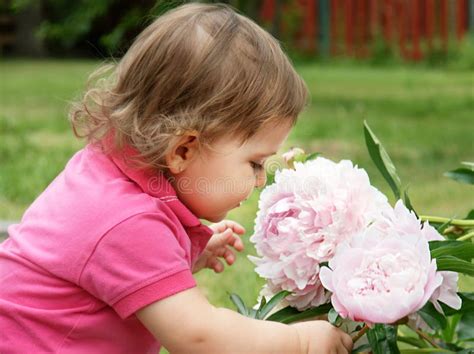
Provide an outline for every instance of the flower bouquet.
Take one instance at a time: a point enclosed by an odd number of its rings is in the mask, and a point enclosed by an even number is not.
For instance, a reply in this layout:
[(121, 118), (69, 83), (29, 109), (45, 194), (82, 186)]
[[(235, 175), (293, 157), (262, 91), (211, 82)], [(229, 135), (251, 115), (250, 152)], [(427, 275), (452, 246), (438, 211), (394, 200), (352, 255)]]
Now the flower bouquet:
[[(275, 172), (274, 182), (261, 192), (254, 233), (250, 239), (255, 246), (258, 257), (248, 256), (256, 266), (255, 271), (267, 281), (254, 308), (247, 307), (238, 295), (232, 293), (231, 298), (240, 313), (254, 318), (289, 323), (317, 317), (324, 319), (352, 334), (355, 345), (353, 352), (394, 353), (474, 353), (474, 293), (458, 293), (458, 273), (474, 276), (473, 211), (463, 220), (423, 216), (416, 213), (387, 153), (366, 122), (364, 129), (369, 154), (398, 199), (394, 207), (390, 205), (385, 195), (371, 185), (367, 172), (346, 160), (337, 163), (314, 154), (308, 155), (301, 149), (293, 149), (283, 156), (289, 167)], [(449, 177), (472, 184), (474, 180), (473, 164), (465, 163), (466, 167), (448, 173)]]

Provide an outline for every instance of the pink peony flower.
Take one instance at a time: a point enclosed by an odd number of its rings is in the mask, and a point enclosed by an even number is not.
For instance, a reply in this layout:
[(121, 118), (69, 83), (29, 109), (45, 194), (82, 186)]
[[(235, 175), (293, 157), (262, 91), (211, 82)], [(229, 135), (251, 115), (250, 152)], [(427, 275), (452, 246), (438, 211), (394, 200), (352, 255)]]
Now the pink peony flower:
[(442, 302), (454, 309), (458, 310), (461, 308), (462, 302), (461, 298), (457, 295), (458, 285), (458, 275), (456, 272), (448, 271), (440, 271), (439, 273), (443, 278), (442, 284), (435, 291), (430, 299), (437, 311), (443, 314), (444, 313), (439, 302)]
[(367, 174), (364, 170), (356, 167), (349, 161), (335, 162), (319, 157), (314, 160), (303, 163), (295, 162), (295, 170), (277, 171), (274, 184), (270, 185), (262, 192), (259, 202), (259, 209), (255, 223), (255, 233), (250, 239), (254, 244), (260, 258), (248, 257), (257, 265), (256, 272), (267, 280), (269, 289), (275, 293), (284, 289), (294, 293), (286, 298), (291, 305), (301, 310), (326, 303), (329, 299), (329, 295), (324, 289), (319, 279), (319, 265), (330, 260), (334, 255), (339, 244), (350, 240), (353, 236), (381, 217), (383, 212), (391, 209), (385, 196), (371, 185)]
[(436, 272), (436, 261), (431, 259), (428, 242), (419, 228), (408, 237), (404, 237), (394, 230), (382, 231), (376, 227), (371, 227), (340, 247), (335, 257), (329, 261), (329, 267), (322, 268), (320, 272), (320, 278), (324, 286), (332, 292), (331, 301), (336, 311), (343, 317), (358, 321), (363, 321), (369, 324), (376, 323), (393, 323), (400, 319), (417, 311), (423, 307), (443, 281), (442, 275)]
[[(444, 239), (435, 228), (430, 225), (427, 221), (423, 223), (416, 217), (415, 213), (408, 210), (401, 200), (398, 200), (393, 210), (386, 210), (384, 214), (384, 218), (378, 220), (373, 226), (383, 229), (382, 238), (385, 233), (387, 235), (395, 233), (403, 237), (412, 237), (412, 235), (420, 234), (426, 241), (438, 241)], [(458, 274), (455, 272), (441, 271), (442, 281), (441, 285), (433, 294), (430, 300), (439, 312), (443, 313), (442, 309), (438, 302), (442, 302), (455, 309), (461, 308), (461, 300), (457, 293)]]
[(439, 234), (437, 230), (430, 225), (427, 221), (423, 223), (417, 218), (416, 214), (408, 209), (404, 204), (402, 200), (398, 200), (393, 209), (385, 209), (382, 217), (377, 220), (375, 226), (383, 230), (390, 229), (402, 236), (409, 236), (413, 234), (417, 234), (420, 232), (427, 241), (435, 241), (444, 240), (444, 238)]

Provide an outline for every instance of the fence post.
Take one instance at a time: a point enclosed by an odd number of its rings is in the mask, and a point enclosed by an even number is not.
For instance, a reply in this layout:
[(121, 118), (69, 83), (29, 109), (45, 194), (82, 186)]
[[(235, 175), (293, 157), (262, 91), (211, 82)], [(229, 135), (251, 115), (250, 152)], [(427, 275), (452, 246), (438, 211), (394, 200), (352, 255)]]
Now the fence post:
[(469, 10), (468, 8), (469, 16), (469, 29), (474, 35), (474, 0), (469, 0)]
[(459, 1), (455, 4), (457, 5), (456, 12), (456, 33), (457, 39), (458, 41), (462, 40), (467, 28), (467, 19), (468, 13), (467, 15), (468, 5), (467, 0), (457, 0)]
[(435, 25), (435, 21), (434, 0), (426, 0), (425, 7), (425, 13), (426, 17), (425, 22), (425, 37), (427, 41), (428, 47), (428, 51), (431, 52), (433, 47), (433, 40)]
[(339, 25), (338, 16), (338, 11), (340, 11), (340, 6), (338, 0), (332, 0), (330, 3), (330, 41), (331, 55), (335, 56), (339, 54), (339, 38), (338, 32)]
[(326, 58), (329, 54), (330, 44), (330, 22), (329, 20), (331, 15), (330, 12), (329, 0), (319, 0), (319, 22), (320, 44), (320, 55)]
[(441, 10), (440, 27), (442, 43), (443, 50), (446, 52), (447, 51), (448, 39), (448, 25), (449, 9), (448, 5), (447, 0), (441, 0)]
[(417, 61), (421, 59), (422, 55), (420, 47), (420, 11), (419, 7), (421, 2), (417, 1), (412, 1), (412, 9), (411, 13), (412, 21), (412, 58)]
[(353, 24), (354, 24), (353, 20), (354, 16), (353, 12), (353, 2), (351, 1), (346, 1), (344, 7), (345, 17), (344, 15), (345, 37), (346, 55), (351, 56), (353, 55), (353, 39), (354, 41), (353, 32)]

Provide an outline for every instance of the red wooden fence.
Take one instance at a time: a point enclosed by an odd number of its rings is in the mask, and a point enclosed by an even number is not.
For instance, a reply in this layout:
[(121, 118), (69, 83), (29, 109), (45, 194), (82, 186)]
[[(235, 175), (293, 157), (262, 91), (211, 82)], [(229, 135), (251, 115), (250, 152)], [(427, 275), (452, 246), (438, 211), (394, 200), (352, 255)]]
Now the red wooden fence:
[[(297, 13), (297, 30), (292, 36), (298, 48), (308, 53), (337, 56), (368, 57), (373, 53), (374, 44), (378, 41), (382, 41), (389, 47), (398, 51), (403, 58), (410, 60), (421, 60), (426, 55), (434, 50), (447, 51), (450, 42), (457, 43), (469, 32), (469, 2), (474, 0), (294, 0), (278, 6), (281, 1), (273, 0), (263, 0), (260, 16), (263, 22), (275, 22), (277, 17), (282, 22), (277, 24), (281, 34), (291, 28), (285, 21), (290, 21), (284, 15), (290, 10)], [(276, 15), (279, 10), (280, 16)]]

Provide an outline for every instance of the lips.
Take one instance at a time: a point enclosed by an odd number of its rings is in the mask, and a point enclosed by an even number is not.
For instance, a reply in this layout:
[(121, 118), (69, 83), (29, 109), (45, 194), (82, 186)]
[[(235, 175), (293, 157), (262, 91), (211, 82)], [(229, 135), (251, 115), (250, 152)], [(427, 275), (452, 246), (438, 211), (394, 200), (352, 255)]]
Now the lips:
[(246, 199), (242, 201), (235, 206), (235, 207), (239, 207), (248, 199)]

